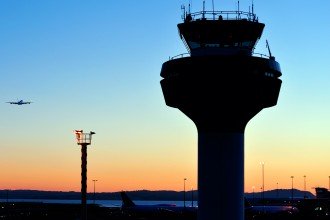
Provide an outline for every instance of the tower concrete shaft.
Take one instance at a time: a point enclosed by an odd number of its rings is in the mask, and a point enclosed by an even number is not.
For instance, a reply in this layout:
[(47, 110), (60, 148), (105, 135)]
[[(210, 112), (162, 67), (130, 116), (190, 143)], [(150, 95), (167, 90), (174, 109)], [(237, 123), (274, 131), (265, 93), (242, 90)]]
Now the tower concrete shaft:
[(85, 220), (87, 219), (87, 144), (81, 144), (81, 203), (82, 207), (81, 212), (82, 219)]
[[(206, 18), (206, 12), (187, 14), (183, 23), (178, 25), (180, 35), (191, 56), (171, 59), (163, 64), (161, 72), (162, 79), (161, 84), (166, 104), (171, 107), (178, 108), (194, 122), (197, 128), (198, 136), (198, 220), (244, 220), (244, 133), (247, 123), (264, 108), (276, 105), (281, 85), (281, 70), (274, 57), (263, 58), (253, 56), (253, 50), (263, 31), (264, 24), (258, 22), (254, 14), (247, 13), (247, 19), (240, 19), (244, 12), (239, 12), (235, 19), (224, 20), (220, 14), (218, 20)], [(201, 15), (201, 19), (196, 19), (197, 15)], [(214, 11), (211, 17), (215, 17)]]
[(235, 132), (226, 133), (213, 131), (198, 131), (198, 178), (198, 219), (220, 219), (230, 220), (228, 219), (244, 219), (244, 202), (243, 198), (244, 182), (244, 133)]

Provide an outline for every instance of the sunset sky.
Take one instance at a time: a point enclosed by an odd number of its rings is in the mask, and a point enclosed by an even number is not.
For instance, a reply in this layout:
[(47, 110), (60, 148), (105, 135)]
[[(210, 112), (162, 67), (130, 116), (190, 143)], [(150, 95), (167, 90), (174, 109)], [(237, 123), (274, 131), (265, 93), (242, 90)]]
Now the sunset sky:
[[(187, 4), (189, 0), (100, 0), (96, 1), (78, 0), (0, 0), (0, 7), (0, 173), (0, 189), (80, 190), (80, 147), (75, 143), (74, 129), (97, 132), (88, 151), (88, 190), (92, 192), (92, 179), (98, 179), (96, 191), (110, 192), (122, 190), (157, 189), (183, 190), (183, 179), (187, 177), (186, 188), (197, 189), (197, 132), (194, 123), (178, 110), (166, 106), (160, 85), (160, 68), (169, 57), (187, 52), (178, 35), (176, 24), (181, 22), (181, 4)], [(271, 51), (281, 65), (283, 82), (277, 107), (265, 109), (249, 122), (245, 134), (245, 192), (251, 192), (253, 185), (258, 192), (262, 183), (260, 162), (265, 162), (265, 190), (276, 188), (276, 183), (282, 188), (291, 188), (290, 176), (294, 176), (294, 188), (303, 189), (303, 176), (307, 175), (307, 189), (313, 193), (316, 186), (328, 187), (330, 172), (330, 31), (330, 2), (322, 0), (311, 1), (255, 0), (255, 10), (260, 22), (267, 24), (255, 52), (267, 54), (265, 40), (269, 41)], [(225, 1), (215, 0), (215, 7), (220, 10), (236, 10), (237, 1)], [(33, 101), (32, 105), (16, 106), (5, 102), (20, 100)], [(240, 0), (240, 10), (249, 11), (251, 0)], [(192, 11), (202, 10), (202, 0), (193, 0)], [(205, 2), (208, 10), (212, 9), (210, 0)]]

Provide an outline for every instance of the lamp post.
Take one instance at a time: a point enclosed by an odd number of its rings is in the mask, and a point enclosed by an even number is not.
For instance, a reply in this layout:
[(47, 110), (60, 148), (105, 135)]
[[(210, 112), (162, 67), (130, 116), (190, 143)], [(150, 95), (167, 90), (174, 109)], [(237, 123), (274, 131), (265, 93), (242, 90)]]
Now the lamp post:
[(306, 193), (306, 175), (302, 176), (304, 177), (304, 199), (306, 199), (307, 198)]
[(291, 176), (292, 181), (291, 194), (291, 205), (293, 205), (293, 182), (294, 176)]
[(77, 144), (81, 146), (81, 203), (82, 207), (81, 214), (81, 218), (82, 220), (86, 220), (87, 218), (87, 146), (91, 144), (92, 136), (96, 132), (84, 133), (83, 134), (83, 130), (75, 130), (76, 140), (77, 138)]
[(253, 190), (252, 197), (253, 197), (252, 200), (254, 206), (255, 198), (255, 186), (253, 186), (252, 189)]
[(184, 209), (186, 207), (185, 203), (186, 201), (185, 188), (185, 183), (187, 179), (188, 178), (184, 178), (184, 190), (183, 195), (184, 199), (183, 197), (184, 201)]
[(191, 190), (191, 207), (193, 207), (193, 198), (194, 194), (193, 196), (194, 192), (193, 194), (193, 187)]
[(95, 182), (99, 180), (93, 179), (95, 180), (92, 180), (94, 184), (94, 191), (93, 198), (94, 202), (93, 202), (95, 205)]
[(260, 163), (262, 166), (262, 200), (264, 206), (265, 204), (264, 189), (264, 167), (265, 163), (264, 162), (260, 162)]
[(8, 205), (9, 199), (9, 189), (6, 189), (6, 202)]
[(329, 177), (329, 192), (330, 190), (330, 175)]

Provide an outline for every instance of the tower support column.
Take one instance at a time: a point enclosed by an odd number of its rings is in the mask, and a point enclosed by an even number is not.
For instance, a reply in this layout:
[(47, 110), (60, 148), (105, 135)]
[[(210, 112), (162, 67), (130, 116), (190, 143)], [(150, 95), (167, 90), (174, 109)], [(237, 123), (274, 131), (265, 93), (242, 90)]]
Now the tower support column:
[(199, 193), (198, 198), (198, 220), (244, 220), (244, 133), (229, 133), (217, 131), (202, 131), (198, 130), (198, 189)]
[(91, 144), (92, 136), (96, 133), (91, 131), (90, 133), (83, 133), (83, 130), (75, 130), (76, 137), (77, 141), (77, 144), (81, 146), (81, 218), (82, 220), (86, 220), (87, 218), (87, 146)]
[(87, 218), (87, 146), (86, 144), (82, 144), (81, 147), (81, 206), (82, 204), (81, 214), (82, 220), (86, 220)]

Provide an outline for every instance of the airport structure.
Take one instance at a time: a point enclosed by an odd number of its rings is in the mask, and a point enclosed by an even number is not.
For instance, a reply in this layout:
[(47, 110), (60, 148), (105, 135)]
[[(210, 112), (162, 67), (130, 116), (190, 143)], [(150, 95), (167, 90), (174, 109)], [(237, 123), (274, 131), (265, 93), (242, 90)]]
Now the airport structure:
[(76, 140), (77, 140), (77, 144), (81, 146), (81, 207), (81, 218), (82, 220), (86, 220), (87, 218), (87, 145), (91, 145), (92, 135), (96, 132), (84, 133), (83, 134), (83, 130), (75, 130)]
[(280, 66), (269, 50), (269, 55), (254, 54), (254, 49), (262, 34), (265, 24), (259, 22), (252, 5), (252, 9), (249, 13), (238, 10), (232, 11), (205, 11), (205, 6), (202, 11), (194, 13), (184, 8), (183, 22), (178, 24), (179, 34), (189, 53), (173, 57), (162, 65), (161, 74), (161, 85), (166, 105), (179, 109), (195, 123), (198, 131), (198, 220), (244, 220), (244, 133), (247, 123), (264, 108), (276, 106), (282, 81), (278, 78), (282, 75)]
[(323, 187), (316, 187), (315, 190), (316, 194), (316, 198), (319, 199), (330, 199), (330, 191), (327, 189)]

